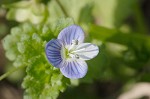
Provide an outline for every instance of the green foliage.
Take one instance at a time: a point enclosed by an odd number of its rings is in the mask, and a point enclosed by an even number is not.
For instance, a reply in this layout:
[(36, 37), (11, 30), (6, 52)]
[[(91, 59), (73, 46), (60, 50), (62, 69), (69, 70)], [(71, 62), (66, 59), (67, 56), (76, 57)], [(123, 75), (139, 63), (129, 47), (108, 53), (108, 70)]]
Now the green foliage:
[(46, 42), (47, 42), (53, 38), (57, 38), (55, 34), (57, 34), (65, 27), (71, 24), (73, 24), (73, 20), (72, 22), (71, 19), (64, 19), (64, 18), (57, 21), (56, 24), (50, 25), (35, 25), (27, 23), (25, 23), (17, 27), (12, 28), (11, 33), (10, 35), (7, 35), (3, 41), (4, 48), (6, 51), (6, 56), (7, 56), (9, 60), (13, 61), (14, 66), (18, 67), (23, 66), (27, 66), (26, 69), (26, 76), (24, 79), (22, 86), (26, 89), (24, 98), (27, 99), (48, 99), (52, 98), (52, 99), (56, 98), (59, 94), (60, 91), (63, 92), (68, 84), (70, 84), (70, 81), (62, 75), (58, 69), (54, 67), (49, 64), (45, 55), (45, 46)]
[[(110, 29), (99, 26), (93, 25), (91, 25), (90, 28), (90, 36), (91, 40), (95, 39), (98, 41), (96, 42), (101, 41), (102, 45), (100, 48), (101, 55), (100, 53), (97, 57), (97, 58), (92, 60), (88, 62), (89, 66), (89, 71), (87, 75), (82, 81), (87, 82), (92, 82), (94, 78), (95, 79), (98, 79), (106, 81), (113, 80), (115, 79), (120, 81), (127, 82), (131, 80), (133, 80), (133, 76), (134, 78), (134, 80), (138, 80), (147, 81), (146, 76), (147, 75), (148, 76), (149, 75), (148, 70), (149, 72), (149, 66), (145, 64), (149, 64), (150, 54), (150, 37), (148, 36), (143, 35), (139, 34), (130, 34), (123, 33), (119, 31), (114, 29)], [(147, 70), (147, 72), (140, 72), (144, 70), (144, 71)]]
[(8, 30), (5, 24), (1, 23), (0, 24), (0, 31), (1, 29), (0, 34), (0, 38), (7, 33), (5, 32), (8, 32)]
[(134, 11), (134, 5), (136, 5), (136, 1), (138, 0), (95, 0), (95, 3), (94, 14), (96, 17), (97, 23), (100, 25), (111, 28), (114, 27), (119, 27), (123, 24), (124, 20), (128, 18)]
[[(23, 81), (22, 86), (25, 90), (24, 95), (24, 99), (54, 99), (58, 97), (59, 93), (64, 91), (70, 83), (78, 86), (78, 81), (92, 84), (95, 80), (99, 82), (120, 82), (123, 86), (131, 82), (145, 81), (149, 82), (150, 70), (149, 66), (150, 64), (150, 36), (141, 34), (147, 32), (146, 28), (142, 19), (142, 16), (138, 7), (136, 0), (83, 0), (79, 1), (75, 0), (59, 0), (62, 5), (67, 13), (69, 18), (64, 18), (65, 15), (59, 4), (54, 0), (39, 0), (21, 1), (17, 2), (13, 1), (0, 1), (1, 2), (8, 2), (8, 5), (3, 5), (4, 8), (8, 9), (6, 16), (8, 20), (13, 20), (18, 26), (12, 28), (10, 33), (2, 40), (3, 46), (6, 52), (6, 57), (12, 62), (16, 69), (17, 68), (26, 67), (24, 72), (26, 75)], [(86, 33), (86, 40), (93, 43), (99, 45), (100, 50), (100, 54), (95, 58), (89, 61), (87, 61), (88, 65), (88, 72), (86, 76), (82, 79), (74, 81), (66, 78), (60, 73), (59, 69), (52, 66), (49, 64), (45, 55), (45, 44), (50, 40), (57, 37), (57, 36), (62, 29), (74, 23), (80, 25)], [(74, 94), (78, 93), (75, 98), (87, 97), (98, 97), (94, 96), (98, 92), (93, 92), (93, 96), (91, 94), (87, 95), (89, 89), (87, 86), (86, 92), (82, 94), (82, 92), (77, 90)], [(7, 25), (0, 24), (0, 36), (3, 36), (3, 32), (7, 32), (7, 28), (5, 28)], [(125, 20), (129, 18), (129, 19), (137, 22), (130, 24)], [(124, 28), (120, 29), (121, 26), (125, 26), (129, 28), (129, 29)], [(116, 28), (118, 29), (110, 29), (110, 27)], [(84, 88), (79, 86), (79, 88), (83, 89)], [(131, 27), (134, 23), (135, 25)], [(135, 18), (134, 20), (131, 18)], [(72, 88), (69, 92), (71, 92)], [(107, 96), (109, 96), (106, 92)], [(62, 98), (66, 98), (65, 96)]]
[[(89, 3), (91, 4), (86, 4), (81, 10), (79, 15), (80, 15), (78, 20), (80, 24), (81, 23), (85, 23), (88, 24), (94, 21), (92, 20), (94, 19), (92, 15), (93, 5), (94, 4)], [(87, 16), (88, 16), (88, 17), (87, 18)]]
[(33, 0), (29, 0), (31, 1), (22, 1), (15, 3), (3, 6), (6, 8), (10, 9), (7, 14), (7, 19), (12, 20), (16, 20), (18, 22), (28, 22), (26, 21), (36, 24), (44, 22), (46, 18), (48, 13), (47, 10), (47, 9), (45, 5), (41, 3), (39, 3)]

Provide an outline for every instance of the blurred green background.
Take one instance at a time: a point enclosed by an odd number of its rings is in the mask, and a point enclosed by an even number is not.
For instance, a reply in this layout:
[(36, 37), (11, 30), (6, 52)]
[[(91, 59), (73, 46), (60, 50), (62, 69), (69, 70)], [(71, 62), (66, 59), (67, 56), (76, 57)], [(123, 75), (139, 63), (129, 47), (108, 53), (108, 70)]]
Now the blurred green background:
[[(35, 51), (30, 48), (23, 48), (27, 46), (22, 44), (22, 34), (26, 34), (30, 35), (35, 34), (35, 38), (37, 41), (32, 40), (30, 43), (39, 44), (40, 47), (44, 42), (49, 40), (49, 34), (51, 39), (56, 38), (59, 31), (66, 26), (73, 23), (80, 25), (84, 30), (86, 34), (86, 41), (91, 42), (96, 44), (100, 47), (100, 51), (99, 55), (95, 58), (87, 62), (88, 64), (88, 71), (87, 75), (83, 78), (78, 80), (71, 80), (71, 85), (69, 85), (65, 91), (57, 94), (58, 99), (150, 99), (150, 41), (150, 0), (1, 0), (0, 3), (0, 68), (0, 75), (10, 71), (13, 67), (12, 64), (17, 67), (24, 64), (20, 58), (25, 57), (33, 57), (26, 54), (23, 49), (31, 50), (33, 55), (41, 52), (39, 51)], [(0, 82), (0, 95), (1, 99), (22, 99), (24, 94), (24, 90), (28, 86), (23, 83), (24, 89), (20, 86), (23, 80), (26, 75), (30, 74), (30, 70), (24, 67), (8, 76), (8, 77)], [(137, 84), (142, 84), (144, 87), (141, 91)], [(142, 93), (140, 96), (136, 95), (132, 95), (137, 92)], [(138, 89), (133, 91), (129, 91), (134, 87)], [(37, 43), (40, 39), (44, 41), (41, 43)], [(7, 36), (6, 42), (6, 44), (3, 39)], [(10, 29), (14, 27), (18, 27), (18, 29)], [(50, 98), (38, 98), (41, 99), (52, 99)], [(10, 38), (6, 35), (11, 35)], [(35, 99), (33, 98), (25, 98), (28, 99)], [(25, 30), (18, 30), (22, 28)], [(15, 55), (22, 55), (20, 56), (13, 56)], [(128, 93), (123, 96), (127, 91)]]

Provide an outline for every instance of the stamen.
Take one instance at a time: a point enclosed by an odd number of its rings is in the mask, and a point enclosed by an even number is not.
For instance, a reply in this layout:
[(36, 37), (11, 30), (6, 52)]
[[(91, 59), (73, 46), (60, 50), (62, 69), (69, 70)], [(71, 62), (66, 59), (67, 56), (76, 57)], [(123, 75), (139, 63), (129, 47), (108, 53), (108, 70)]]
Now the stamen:
[(73, 53), (74, 49), (76, 48), (78, 44), (78, 40), (72, 40), (72, 41), (71, 45), (68, 45), (67, 48), (66, 48), (64, 53), (66, 54), (64, 55), (66, 59), (67, 58), (72, 58), (79, 59), (79, 55), (75, 53)]
[(72, 40), (71, 45), (78, 45), (78, 40)]
[(74, 49), (75, 49), (75, 48), (78, 44), (78, 40), (72, 40), (71, 45), (68, 49), (70, 51)]
[(75, 58), (79, 59), (79, 55), (75, 54)]
[(72, 59), (73, 58), (79, 59), (79, 55), (75, 54), (73, 54), (69, 53), (69, 55)]

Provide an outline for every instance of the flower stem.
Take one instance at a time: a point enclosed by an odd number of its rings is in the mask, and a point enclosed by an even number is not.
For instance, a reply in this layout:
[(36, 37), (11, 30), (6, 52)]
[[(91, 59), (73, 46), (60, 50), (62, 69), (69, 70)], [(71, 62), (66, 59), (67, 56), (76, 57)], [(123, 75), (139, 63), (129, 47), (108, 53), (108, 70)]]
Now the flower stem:
[(62, 11), (66, 17), (70, 17), (69, 16), (62, 4), (61, 4), (59, 0), (56, 0), (57, 3), (60, 7)]
[(25, 66), (16, 67), (12, 69), (6, 73), (0, 76), (0, 81), (7, 77), (14, 72), (26, 66), (24, 65)]

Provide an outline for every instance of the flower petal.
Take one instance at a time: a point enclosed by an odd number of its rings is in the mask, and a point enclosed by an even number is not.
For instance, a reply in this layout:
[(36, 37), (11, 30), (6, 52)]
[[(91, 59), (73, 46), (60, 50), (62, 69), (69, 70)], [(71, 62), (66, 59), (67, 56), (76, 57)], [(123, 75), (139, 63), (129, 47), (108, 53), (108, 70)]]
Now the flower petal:
[(58, 39), (61, 39), (64, 43), (66, 45), (71, 45), (72, 41), (74, 40), (78, 40), (79, 43), (82, 43), (84, 40), (84, 33), (81, 27), (76, 25), (73, 25), (69, 26), (63, 29), (58, 36)]
[(74, 53), (80, 57), (78, 58), (85, 60), (89, 60), (95, 57), (96, 57), (99, 52), (99, 50), (98, 46), (95, 45), (90, 43), (81, 43), (83, 44), (79, 44), (75, 49), (73, 52)]
[(75, 79), (82, 78), (86, 75), (88, 68), (86, 62), (82, 60), (73, 60), (69, 61), (65, 61), (64, 63), (64, 66), (61, 68), (60, 69), (62, 73), (65, 77)]
[(50, 40), (46, 45), (46, 55), (49, 61), (53, 66), (59, 68), (63, 66), (61, 65), (63, 61), (61, 54), (61, 51), (63, 46), (62, 41), (57, 39), (56, 40), (52, 39), (54, 40)]

